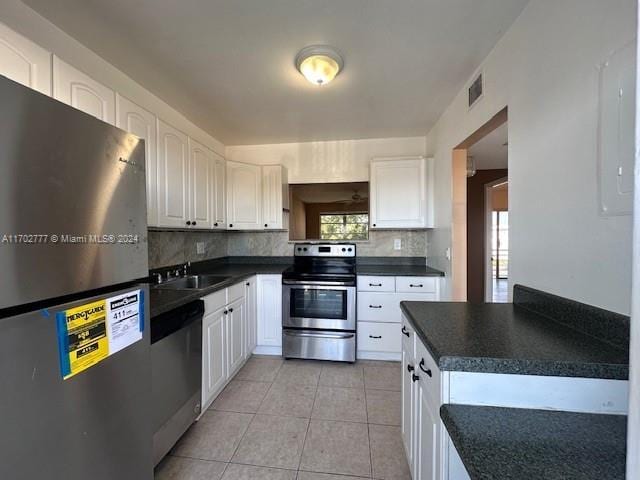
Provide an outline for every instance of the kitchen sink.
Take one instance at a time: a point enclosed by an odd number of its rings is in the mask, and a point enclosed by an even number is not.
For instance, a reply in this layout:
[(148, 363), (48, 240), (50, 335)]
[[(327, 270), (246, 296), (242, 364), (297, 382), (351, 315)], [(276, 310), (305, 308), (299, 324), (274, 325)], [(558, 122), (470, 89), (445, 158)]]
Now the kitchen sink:
[(185, 290), (201, 290), (225, 282), (231, 277), (227, 276), (213, 275), (189, 275), (187, 276), (173, 279), (157, 285), (155, 288), (162, 289)]

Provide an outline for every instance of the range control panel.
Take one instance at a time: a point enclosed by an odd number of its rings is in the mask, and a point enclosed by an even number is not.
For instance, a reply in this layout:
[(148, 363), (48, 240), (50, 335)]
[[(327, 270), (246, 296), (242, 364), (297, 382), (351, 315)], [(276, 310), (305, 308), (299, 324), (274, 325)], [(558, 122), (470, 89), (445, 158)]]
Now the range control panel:
[(356, 244), (339, 244), (317, 243), (299, 243), (294, 245), (294, 256), (319, 257), (356, 257)]

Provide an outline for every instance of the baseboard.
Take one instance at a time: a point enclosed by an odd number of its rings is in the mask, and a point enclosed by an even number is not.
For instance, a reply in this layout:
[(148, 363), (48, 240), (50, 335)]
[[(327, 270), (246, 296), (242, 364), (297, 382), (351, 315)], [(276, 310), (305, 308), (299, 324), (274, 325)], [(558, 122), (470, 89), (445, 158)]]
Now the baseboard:
[(401, 361), (401, 353), (387, 352), (365, 351), (357, 351), (357, 359), (366, 360), (374, 360), (397, 361)]
[(268, 355), (281, 356), (282, 354), (282, 347), (270, 346), (256, 346), (253, 352), (254, 354), (261, 355)]

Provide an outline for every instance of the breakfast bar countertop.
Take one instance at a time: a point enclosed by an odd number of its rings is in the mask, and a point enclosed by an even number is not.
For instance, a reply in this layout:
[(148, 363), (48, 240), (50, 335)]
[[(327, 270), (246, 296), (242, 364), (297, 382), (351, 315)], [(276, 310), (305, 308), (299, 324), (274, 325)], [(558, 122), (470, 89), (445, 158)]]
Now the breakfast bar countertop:
[(586, 480), (624, 480), (625, 473), (627, 417), (622, 415), (613, 415), (516, 408), (507, 408), (444, 404), (440, 410), (440, 416), (471, 480), (499, 479), (504, 480), (538, 479), (553, 480), (577, 479)]

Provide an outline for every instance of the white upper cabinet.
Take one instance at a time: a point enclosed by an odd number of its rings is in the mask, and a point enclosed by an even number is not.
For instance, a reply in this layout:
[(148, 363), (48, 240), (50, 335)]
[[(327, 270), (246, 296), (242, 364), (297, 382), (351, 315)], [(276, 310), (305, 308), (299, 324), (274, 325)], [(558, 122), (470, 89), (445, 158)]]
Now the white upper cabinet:
[(180, 131), (158, 119), (158, 225), (165, 227), (185, 227), (190, 225), (189, 214), (189, 204), (188, 137)]
[(47, 95), (51, 95), (51, 53), (43, 49), (31, 41), (0, 23), (0, 73), (10, 79)]
[(144, 140), (145, 146), (145, 155), (147, 199), (147, 218), (149, 226), (157, 226), (158, 221), (157, 198), (157, 138), (156, 119), (155, 115), (129, 100), (118, 94), (116, 96), (116, 126), (131, 133)]
[(213, 220), (213, 229), (224, 229), (227, 227), (226, 218), (226, 165), (224, 158), (214, 153), (214, 177), (213, 181), (214, 187), (214, 193), (212, 198)]
[(251, 229), (249, 230), (263, 229), (262, 216), (262, 172), (260, 166), (235, 162), (227, 161), (227, 215), (228, 229), (234, 230)]
[(115, 95), (114, 91), (63, 61), (54, 55), (53, 60), (53, 90), (54, 98), (111, 124), (115, 124)]
[(189, 165), (190, 177), (190, 191), (189, 196), (190, 200), (189, 219), (193, 228), (211, 229), (213, 224), (213, 211), (212, 198), (214, 198), (214, 186), (215, 182), (214, 173), (215, 165), (214, 154), (211, 150), (192, 139), (189, 137), (190, 151), (190, 161)]
[(279, 229), (288, 228), (285, 224), (285, 211), (288, 201), (288, 191), (287, 172), (284, 166), (278, 165), (262, 166), (262, 184), (263, 192), (262, 199), (263, 225), (265, 229)]
[(404, 157), (402, 158), (381, 158), (372, 160), (370, 167), (370, 227), (376, 229), (429, 228), (433, 227), (433, 189), (432, 160), (421, 157)]

